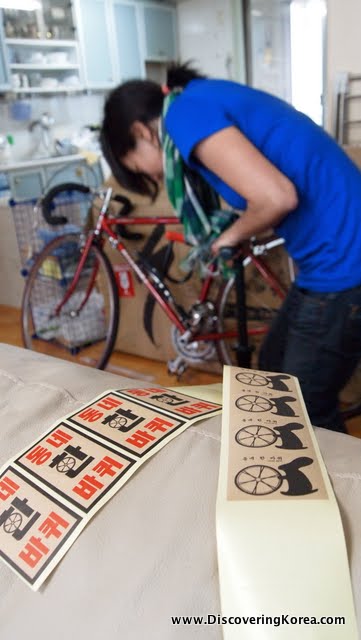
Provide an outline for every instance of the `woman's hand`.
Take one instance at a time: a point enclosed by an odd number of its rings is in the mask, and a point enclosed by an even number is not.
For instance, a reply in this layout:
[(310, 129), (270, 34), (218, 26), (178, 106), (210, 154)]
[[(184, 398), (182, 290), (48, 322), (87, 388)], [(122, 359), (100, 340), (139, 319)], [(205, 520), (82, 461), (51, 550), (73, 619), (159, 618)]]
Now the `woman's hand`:
[(226, 247), (237, 247), (241, 245), (244, 240), (238, 228), (238, 220), (227, 229), (223, 232), (211, 246), (211, 250), (213, 255), (217, 256), (221, 248)]

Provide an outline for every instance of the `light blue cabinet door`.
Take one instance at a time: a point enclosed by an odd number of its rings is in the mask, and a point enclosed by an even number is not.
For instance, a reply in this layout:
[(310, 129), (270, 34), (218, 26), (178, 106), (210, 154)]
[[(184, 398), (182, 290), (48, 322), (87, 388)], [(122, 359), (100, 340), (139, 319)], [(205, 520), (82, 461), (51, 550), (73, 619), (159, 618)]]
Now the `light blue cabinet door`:
[(144, 18), (146, 49), (146, 58), (150, 60), (154, 59), (174, 60), (176, 55), (175, 13), (173, 9), (152, 7), (144, 6)]
[(43, 175), (40, 169), (35, 171), (9, 173), (9, 181), (12, 198), (16, 200), (21, 200), (34, 199), (40, 197), (43, 192)]
[(105, 88), (113, 86), (114, 82), (112, 69), (111, 56), (109, 32), (107, 22), (106, 4), (105, 0), (79, 0), (80, 20), (81, 20), (80, 31), (83, 44), (83, 51), (85, 67), (85, 83), (88, 88)]
[(119, 71), (119, 77), (116, 81), (123, 81), (132, 78), (138, 78), (142, 76), (142, 68), (139, 43), (139, 38), (136, 15), (136, 7), (114, 0), (113, 4), (114, 18), (114, 25), (116, 41), (116, 52)]
[(83, 184), (92, 187), (98, 187), (102, 183), (103, 179), (100, 163), (97, 163), (91, 166), (87, 165), (85, 161), (84, 162), (59, 165), (45, 168), (46, 184), (45, 190), (48, 190), (59, 184), (70, 182)]
[(10, 76), (7, 64), (7, 61), (5, 49), (4, 32), (2, 27), (3, 17), (1, 9), (0, 11), (0, 90), (2, 90), (10, 88)]

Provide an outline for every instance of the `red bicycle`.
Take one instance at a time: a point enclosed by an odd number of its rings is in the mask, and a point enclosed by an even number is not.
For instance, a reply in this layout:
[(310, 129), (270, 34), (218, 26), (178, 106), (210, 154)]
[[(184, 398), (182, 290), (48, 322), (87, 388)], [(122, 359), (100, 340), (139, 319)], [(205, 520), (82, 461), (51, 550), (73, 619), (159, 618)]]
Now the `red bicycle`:
[[(22, 306), (22, 328), (24, 344), (28, 348), (99, 368), (105, 367), (112, 353), (116, 340), (120, 314), (119, 295), (113, 268), (104, 248), (107, 239), (146, 288), (151, 296), (169, 318), (175, 355), (168, 363), (168, 371), (180, 376), (188, 365), (213, 361), (223, 364), (237, 364), (249, 367), (252, 347), (247, 342), (265, 333), (276, 309), (258, 307), (252, 309), (252, 326), (248, 326), (243, 277), (243, 270), (252, 264), (275, 294), (276, 301), (284, 298), (286, 290), (264, 260), (265, 254), (282, 244), (282, 239), (272, 237), (263, 242), (252, 241), (235, 257), (226, 252), (224, 258), (232, 258), (233, 268), (230, 278), (224, 277), (209, 254), (203, 266), (199, 295), (184, 308), (177, 300), (167, 281), (171, 277), (169, 273), (162, 273), (141, 252), (135, 255), (128, 247), (134, 234), (129, 231), (130, 225), (179, 225), (179, 218), (164, 216), (132, 217), (130, 201), (122, 195), (113, 195), (111, 189), (98, 191), (76, 184), (62, 184), (52, 189), (41, 201), (42, 212), (48, 224), (47, 231), (41, 228), (38, 232), (44, 236), (45, 247), (35, 258), (27, 276)], [(59, 215), (63, 201), (72, 203), (72, 208), (92, 207), (94, 222), (86, 232), (75, 228), (75, 233), (67, 233), (69, 226), (66, 217)], [(177, 230), (168, 230), (165, 234), (170, 243), (184, 240)], [(51, 229), (55, 229), (60, 225), (61, 235), (52, 239)], [(115, 203), (122, 208), (115, 216), (111, 210)], [(136, 317), (134, 331), (138, 330)]]

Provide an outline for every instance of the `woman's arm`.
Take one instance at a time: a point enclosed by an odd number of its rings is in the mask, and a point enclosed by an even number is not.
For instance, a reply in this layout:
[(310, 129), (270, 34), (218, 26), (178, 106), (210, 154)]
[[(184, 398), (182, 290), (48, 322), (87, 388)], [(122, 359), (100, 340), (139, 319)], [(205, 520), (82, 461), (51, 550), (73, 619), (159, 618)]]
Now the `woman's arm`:
[(223, 246), (234, 246), (265, 230), (272, 228), (291, 211), (297, 207), (298, 199), (296, 190), (292, 182), (281, 172), (234, 126), (221, 130), (201, 141), (194, 149), (195, 158), (246, 199), (248, 204), (247, 209), (238, 220), (217, 239), (212, 248), (215, 253)]

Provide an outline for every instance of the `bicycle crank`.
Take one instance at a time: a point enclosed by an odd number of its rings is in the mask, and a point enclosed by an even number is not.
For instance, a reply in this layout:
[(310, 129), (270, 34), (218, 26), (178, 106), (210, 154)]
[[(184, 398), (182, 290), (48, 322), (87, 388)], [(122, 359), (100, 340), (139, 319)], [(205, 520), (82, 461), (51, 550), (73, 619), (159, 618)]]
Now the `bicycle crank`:
[(182, 356), (177, 356), (177, 357), (173, 359), (168, 361), (167, 365), (168, 373), (174, 375), (176, 375), (178, 380), (179, 380), (187, 368), (187, 364), (183, 358)]
[(179, 330), (173, 326), (172, 331), (172, 338), (174, 347), (179, 356), (183, 357), (185, 361), (191, 364), (210, 360), (216, 358), (216, 351), (214, 343), (210, 341), (200, 340), (195, 339), (195, 335), (201, 332), (206, 333), (214, 331), (216, 323), (216, 317), (214, 305), (211, 301), (200, 302), (193, 305), (187, 315), (187, 322), (189, 329), (185, 333), (181, 334)]

